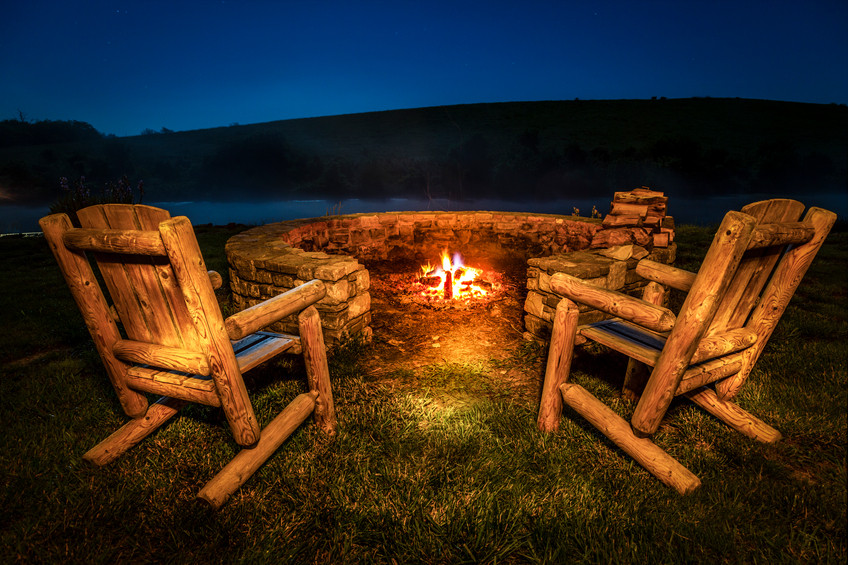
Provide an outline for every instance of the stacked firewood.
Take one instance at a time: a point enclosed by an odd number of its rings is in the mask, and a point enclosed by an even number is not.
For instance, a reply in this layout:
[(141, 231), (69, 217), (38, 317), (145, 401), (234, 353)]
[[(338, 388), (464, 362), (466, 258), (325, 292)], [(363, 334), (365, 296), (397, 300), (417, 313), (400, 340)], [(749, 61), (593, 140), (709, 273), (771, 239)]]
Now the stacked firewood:
[(650, 190), (647, 186), (629, 191), (615, 192), (609, 215), (604, 218), (602, 223), (604, 230), (617, 230), (623, 228), (638, 228), (654, 247), (667, 247), (674, 241), (674, 218), (666, 215), (668, 197), (662, 192)]

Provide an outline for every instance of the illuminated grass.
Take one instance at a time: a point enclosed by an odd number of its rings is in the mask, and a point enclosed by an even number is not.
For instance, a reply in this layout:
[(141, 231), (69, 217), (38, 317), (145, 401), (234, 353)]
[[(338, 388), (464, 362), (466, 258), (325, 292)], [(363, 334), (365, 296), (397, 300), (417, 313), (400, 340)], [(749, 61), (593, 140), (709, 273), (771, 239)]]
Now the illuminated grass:
[[(536, 430), (534, 405), (506, 394), (511, 390), (496, 378), (502, 370), (538, 366), (538, 351), (523, 345), (509, 361), (474, 364), (437, 364), (396, 375), (392, 386), (368, 379), (358, 361), (363, 345), (352, 344), (331, 359), (339, 423), (338, 436), (329, 440), (311, 426), (304, 426), (216, 513), (195, 502), (196, 491), (238, 451), (219, 410), (193, 406), (109, 467), (97, 468), (84, 463), (80, 456), (124, 420), (81, 321), (48, 253), (37, 241), (0, 242), (4, 264), (1, 312), (6, 333), (0, 393), (2, 490), (0, 494), (0, 558), (5, 562), (286, 562), (395, 563), (802, 562), (846, 562), (846, 330), (848, 326), (844, 275), (848, 258), (846, 233), (833, 234), (805, 281), (816, 292), (799, 292), (738, 402), (779, 429), (786, 439), (769, 446), (742, 437), (691, 404), (676, 400), (655, 441), (703, 479), (702, 488), (682, 498), (656, 480), (568, 409), (557, 432), (543, 435)], [(250, 374), (258, 418), (265, 423), (305, 386), (299, 363), (282, 363)], [(588, 351), (575, 358), (575, 379), (622, 415), (633, 408), (617, 394), (625, 361), (600, 351)], [(201, 236), (211, 267), (225, 273), (220, 250), (226, 237), (213, 231)], [(706, 231), (686, 228), (681, 244), (683, 259), (698, 262), (697, 251), (686, 251), (687, 241), (698, 241)]]

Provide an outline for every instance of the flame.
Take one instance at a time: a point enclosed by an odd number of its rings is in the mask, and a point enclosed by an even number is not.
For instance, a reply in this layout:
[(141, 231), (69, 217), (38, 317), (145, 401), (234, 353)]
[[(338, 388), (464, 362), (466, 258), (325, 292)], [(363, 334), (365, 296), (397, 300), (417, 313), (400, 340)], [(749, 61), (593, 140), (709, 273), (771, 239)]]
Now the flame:
[[(421, 265), (422, 277), (433, 279), (438, 276), (439, 281), (434, 281), (434, 284), (428, 284), (421, 294), (427, 297), (443, 297), (447, 299), (455, 299), (480, 298), (486, 296), (490, 291), (482, 287), (480, 281), (482, 273), (481, 269), (465, 266), (460, 253), (455, 253), (452, 258), (447, 250), (443, 250), (440, 258), (442, 266), (438, 267), (429, 264)], [(445, 285), (449, 279), (452, 288), (446, 292)]]

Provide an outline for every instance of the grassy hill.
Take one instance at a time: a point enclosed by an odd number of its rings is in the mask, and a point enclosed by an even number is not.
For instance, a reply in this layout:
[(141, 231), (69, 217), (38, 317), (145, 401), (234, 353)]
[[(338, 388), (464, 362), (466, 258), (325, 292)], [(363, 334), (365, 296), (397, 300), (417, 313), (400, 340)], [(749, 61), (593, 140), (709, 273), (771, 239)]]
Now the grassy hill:
[(0, 186), (14, 202), (45, 203), (59, 198), (58, 177), (85, 176), (96, 187), (123, 174), (145, 181), (146, 200), (210, 200), (283, 198), (307, 195), (338, 198), (396, 196), (466, 198), (481, 197), (520, 198), (607, 194), (616, 188), (649, 185), (676, 195), (752, 192), (795, 193), (800, 190), (844, 191), (848, 167), (848, 109), (844, 106), (738, 99), (663, 99), (647, 100), (521, 102), (446, 106), (281, 121), (198, 130), (71, 142), (0, 146)]

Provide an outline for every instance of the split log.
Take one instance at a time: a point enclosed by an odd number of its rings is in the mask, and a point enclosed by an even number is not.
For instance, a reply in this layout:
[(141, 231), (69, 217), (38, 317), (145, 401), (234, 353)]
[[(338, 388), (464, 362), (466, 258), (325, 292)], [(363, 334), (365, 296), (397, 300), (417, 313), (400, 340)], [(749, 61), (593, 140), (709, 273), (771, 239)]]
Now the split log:
[(564, 402), (573, 409), (663, 483), (673, 488), (680, 494), (687, 494), (698, 488), (701, 483), (699, 478), (649, 439), (637, 437), (626, 421), (584, 389), (576, 384), (564, 383), (560, 388)]
[(636, 189), (632, 191), (622, 192), (614, 192), (614, 202), (631, 203), (644, 204), (665, 203), (668, 199), (663, 192), (653, 191), (646, 189)]
[(643, 217), (636, 214), (628, 214), (626, 215), (607, 215), (603, 220), (602, 225), (604, 228), (615, 227), (638, 227), (643, 225)]
[(644, 220), (644, 225), (658, 229), (660, 227), (662, 216), (655, 213), (648, 213)]
[(649, 206), (646, 204), (639, 204), (613, 201), (611, 204), (610, 215), (635, 215), (643, 218), (647, 215)]
[(669, 238), (669, 234), (660, 232), (661, 233), (654, 233), (652, 237), (653, 237), (653, 246), (656, 247), (664, 247), (662, 248), (668, 247), (670, 243)]
[(418, 282), (425, 286), (432, 288), (439, 287), (442, 283), (442, 278), (438, 276), (423, 276), (418, 279)]

